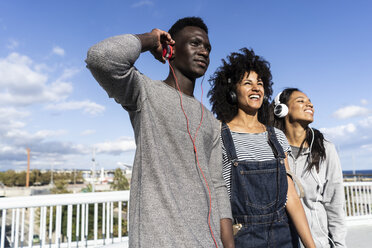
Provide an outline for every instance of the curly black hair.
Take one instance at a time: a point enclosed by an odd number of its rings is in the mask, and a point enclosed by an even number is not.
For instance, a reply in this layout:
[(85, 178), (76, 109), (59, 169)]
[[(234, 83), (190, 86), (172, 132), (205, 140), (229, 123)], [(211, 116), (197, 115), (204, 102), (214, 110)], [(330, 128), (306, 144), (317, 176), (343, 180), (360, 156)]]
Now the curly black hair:
[(171, 36), (174, 39), (177, 33), (184, 28), (188, 26), (193, 26), (198, 27), (205, 31), (208, 35), (208, 29), (206, 25), (203, 20), (199, 17), (184, 17), (186, 18), (182, 18), (176, 21), (169, 30), (168, 32)]
[(232, 91), (236, 93), (236, 85), (243, 79), (244, 73), (253, 71), (257, 73), (262, 80), (264, 85), (264, 91), (265, 95), (262, 106), (258, 111), (258, 119), (262, 124), (267, 124), (268, 120), (269, 101), (273, 92), (272, 85), (273, 85), (269, 62), (265, 60), (261, 57), (256, 55), (252, 49), (243, 48), (236, 52), (231, 53), (226, 59), (222, 59), (222, 64), (211, 77), (209, 80), (211, 87), (210, 91), (208, 93), (212, 107), (212, 111), (218, 119), (224, 122), (229, 122), (238, 114), (238, 105), (230, 101), (228, 97), (229, 92)]
[[(326, 159), (326, 155), (324, 143), (325, 139), (323, 135), (318, 129), (312, 128), (313, 132), (311, 130), (309, 126), (306, 130), (306, 137), (302, 143), (300, 147), (300, 153), (299, 151), (298, 156), (300, 155), (302, 150), (305, 142), (310, 146), (312, 142), (311, 153), (311, 159), (309, 164), (307, 170), (311, 170), (314, 166), (319, 173), (319, 165), (321, 161)], [(280, 118), (274, 115), (275, 102), (273, 101), (270, 107), (270, 124), (286, 133), (285, 118)], [(297, 88), (286, 88), (281, 92), (279, 100), (282, 104), (287, 104), (293, 92), (303, 92)], [(312, 144), (313, 135), (314, 131), (314, 139)]]

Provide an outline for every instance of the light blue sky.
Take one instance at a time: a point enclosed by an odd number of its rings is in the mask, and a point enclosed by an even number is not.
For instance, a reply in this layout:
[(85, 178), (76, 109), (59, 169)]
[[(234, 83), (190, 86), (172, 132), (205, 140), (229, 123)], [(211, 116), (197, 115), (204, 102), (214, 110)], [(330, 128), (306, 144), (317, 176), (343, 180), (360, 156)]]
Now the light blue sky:
[[(275, 94), (285, 87), (299, 87), (312, 99), (316, 110), (314, 126), (325, 132), (327, 138), (336, 144), (344, 170), (359, 169), (372, 169), (372, 47), (372, 3), (368, 1), (342, 1), (338, 0), (314, 1), (267, 0), (257, 1), (214, 1), (210, 0), (164, 1), (157, 0), (139, 1), (132, 0), (124, 1), (0, 1), (0, 170), (11, 169), (22, 169), (26, 167), (26, 147), (31, 149), (31, 168), (47, 168), (91, 168), (91, 152), (95, 146), (97, 167), (114, 168), (123, 163), (132, 164), (135, 147), (131, 125), (126, 112), (108, 96), (95, 81), (85, 66), (84, 60), (89, 46), (107, 37), (125, 33), (143, 33), (155, 28), (167, 30), (178, 19), (185, 16), (201, 16), (209, 27), (212, 46), (211, 62), (203, 84), (205, 93), (209, 90), (208, 79), (227, 54), (245, 46), (252, 48), (271, 63)], [(151, 55), (144, 53), (135, 64), (142, 72), (154, 79), (164, 79), (168, 72), (167, 66), (155, 61)], [(200, 84), (196, 88), (196, 97), (200, 99)], [(209, 109), (208, 99), (205, 94), (203, 100)]]

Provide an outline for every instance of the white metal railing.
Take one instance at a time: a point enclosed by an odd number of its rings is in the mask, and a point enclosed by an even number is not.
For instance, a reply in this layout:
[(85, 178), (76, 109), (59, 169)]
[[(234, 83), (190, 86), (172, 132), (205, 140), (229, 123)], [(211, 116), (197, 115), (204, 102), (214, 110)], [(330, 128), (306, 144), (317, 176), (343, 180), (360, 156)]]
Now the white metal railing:
[(364, 219), (368, 218), (372, 218), (372, 182), (344, 182), (345, 200), (345, 208), (346, 216), (347, 220)]
[(0, 244), (0, 248), (9, 247), (77, 247), (100, 246), (114, 243), (123, 242), (123, 247), (127, 247), (128, 239), (126, 235), (128, 230), (127, 226), (127, 210), (129, 199), (129, 191), (115, 191), (111, 192), (66, 194), (0, 198), (1, 223)]
[[(13, 247), (82, 247), (107, 245), (113, 243), (123, 242), (121, 247), (127, 247), (128, 238), (127, 235), (127, 208), (129, 200), (129, 191), (115, 191), (113, 192), (87, 193), (32, 196), (18, 197), (0, 198), (1, 229), (0, 230), (0, 248), (8, 246)], [(348, 220), (365, 219), (372, 218), (372, 182), (344, 182), (345, 198), (345, 210)]]

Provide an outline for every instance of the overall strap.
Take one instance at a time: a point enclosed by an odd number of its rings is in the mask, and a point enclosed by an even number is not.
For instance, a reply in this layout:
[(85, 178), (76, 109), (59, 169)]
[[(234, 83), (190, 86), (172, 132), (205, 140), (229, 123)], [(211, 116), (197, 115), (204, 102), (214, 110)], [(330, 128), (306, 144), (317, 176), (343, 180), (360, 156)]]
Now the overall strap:
[(283, 149), (279, 142), (278, 141), (275, 132), (274, 128), (270, 126), (266, 126), (266, 127), (268, 134), (268, 138), (269, 144), (272, 148), (274, 154), (276, 158), (285, 158), (285, 154)]
[(222, 141), (226, 151), (226, 153), (230, 161), (233, 163), (236, 161), (237, 161), (237, 157), (235, 148), (232, 136), (230, 130), (228, 126), (225, 122), (223, 122), (221, 128), (221, 135)]

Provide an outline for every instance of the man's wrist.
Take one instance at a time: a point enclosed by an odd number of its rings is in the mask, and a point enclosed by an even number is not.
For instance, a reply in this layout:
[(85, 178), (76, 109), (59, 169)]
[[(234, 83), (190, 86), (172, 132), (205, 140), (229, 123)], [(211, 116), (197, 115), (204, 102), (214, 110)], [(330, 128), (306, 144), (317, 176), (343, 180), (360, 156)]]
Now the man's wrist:
[(150, 51), (156, 48), (158, 44), (157, 37), (150, 32), (149, 33), (137, 34), (136, 35), (140, 41), (141, 43), (141, 52)]

